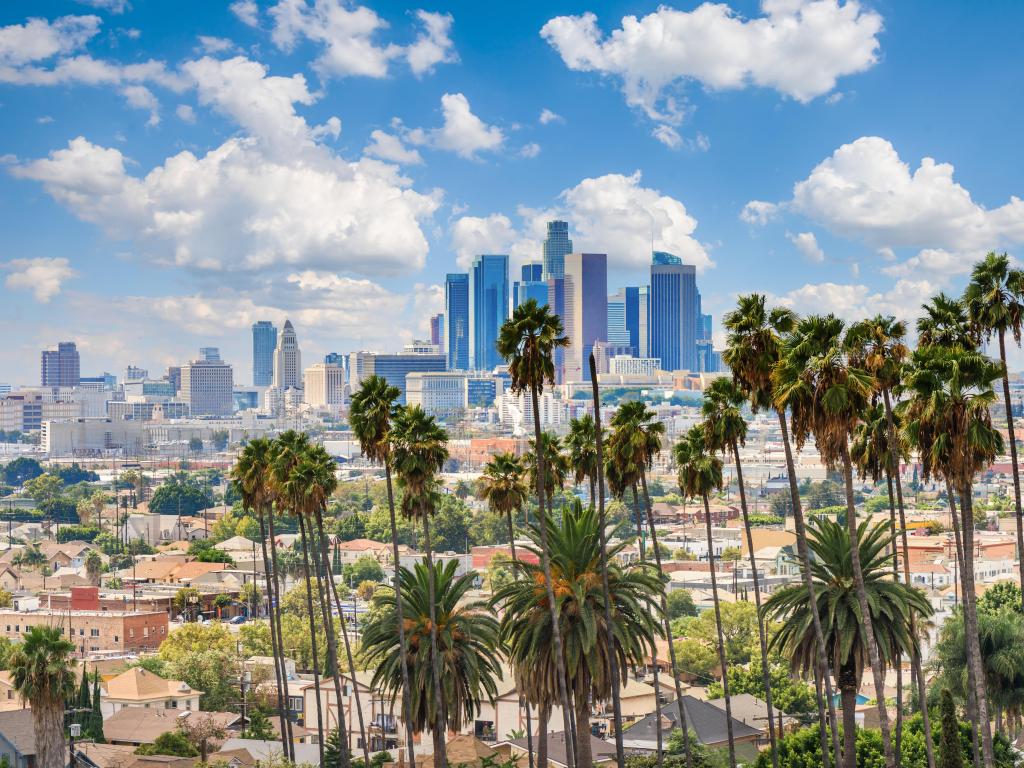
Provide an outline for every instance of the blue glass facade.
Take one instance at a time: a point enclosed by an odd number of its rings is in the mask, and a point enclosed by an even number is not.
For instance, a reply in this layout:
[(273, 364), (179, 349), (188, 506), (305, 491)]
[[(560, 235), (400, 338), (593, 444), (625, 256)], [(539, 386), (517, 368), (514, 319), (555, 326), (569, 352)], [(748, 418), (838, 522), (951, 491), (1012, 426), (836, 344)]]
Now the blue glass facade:
[(493, 405), (496, 396), (497, 384), (496, 379), (492, 377), (486, 378), (468, 378), (466, 382), (467, 386), (467, 402), (469, 407), (488, 407)]
[(517, 307), (524, 303), (531, 298), (535, 300), (539, 306), (547, 305), (547, 285), (542, 280), (543, 265), (539, 262), (529, 262), (521, 267), (521, 279), (513, 283), (512, 292), (512, 301), (513, 307)]
[[(551, 278), (546, 281), (548, 291), (547, 304), (552, 312), (562, 318), (564, 327), (565, 309), (565, 284), (564, 277), (559, 278)], [(560, 384), (564, 382), (565, 359), (565, 347), (557, 347), (554, 351), (554, 366), (556, 383)]]
[(253, 385), (259, 387), (271, 385), (273, 377), (273, 361), (274, 353), (277, 343), (277, 329), (270, 321), (258, 321), (252, 325), (253, 359)]
[(490, 370), (505, 362), (497, 352), (496, 345), (500, 328), (508, 317), (509, 295), (507, 255), (488, 254), (477, 256), (474, 260), (471, 271), (472, 294), (470, 308), (470, 326), (472, 334), (469, 367), (476, 370)]
[(469, 309), (469, 275), (464, 273), (449, 273), (446, 278), (444, 319), (445, 323), (444, 336), (447, 352), (447, 366), (449, 370), (465, 370), (469, 368), (469, 348), (470, 332)]
[(564, 264), (565, 256), (572, 252), (572, 242), (569, 238), (568, 229), (568, 222), (555, 220), (547, 222), (547, 235), (543, 245), (543, 279), (560, 278), (564, 277)]
[(409, 373), (421, 371), (428, 372), (437, 372), (446, 370), (446, 356), (442, 354), (375, 354), (367, 356), (364, 366), (364, 375), (368, 377), (374, 375), (381, 376), (391, 385), (398, 388), (401, 392), (398, 401), (400, 405), (406, 405), (406, 377)]
[(649, 308), (650, 330), (650, 356), (661, 358), (663, 370), (698, 370), (697, 348), (697, 291), (694, 265), (684, 265), (679, 257), (655, 251), (651, 271), (650, 302)]

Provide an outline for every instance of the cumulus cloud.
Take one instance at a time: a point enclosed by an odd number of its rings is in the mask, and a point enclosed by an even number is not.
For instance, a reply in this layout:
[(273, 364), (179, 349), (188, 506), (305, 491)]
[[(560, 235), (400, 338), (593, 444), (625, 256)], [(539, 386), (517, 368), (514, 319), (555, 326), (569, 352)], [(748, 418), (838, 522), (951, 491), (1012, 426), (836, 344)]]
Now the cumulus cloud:
[(194, 109), (190, 105), (184, 104), (179, 104), (176, 108), (175, 113), (179, 119), (186, 123), (194, 124), (196, 120)]
[(123, 14), (130, 6), (127, 0), (76, 0), (78, 2), (100, 10), (105, 10), (113, 14)]
[(799, 252), (809, 261), (816, 263), (823, 263), (825, 259), (825, 254), (817, 243), (817, 239), (813, 232), (803, 232), (798, 234), (787, 233), (787, 237), (796, 247)]
[(440, 128), (430, 129), (415, 128), (406, 133), (407, 140), (414, 144), (431, 146), (435, 148), (453, 152), (464, 158), (473, 159), (481, 152), (499, 150), (506, 139), (502, 130), (496, 126), (487, 124), (472, 112), (468, 99), (461, 93), (445, 93), (440, 100), (443, 117), (443, 124)]
[(740, 219), (746, 223), (753, 225), (764, 225), (776, 216), (778, 212), (779, 206), (773, 203), (755, 200), (747, 203), (744, 207), (740, 214)]
[(534, 142), (530, 142), (522, 147), (519, 151), (520, 156), (527, 158), (536, 158), (540, 153), (541, 149), (540, 145)]
[(200, 51), (204, 53), (215, 55), (232, 51), (236, 48), (235, 43), (229, 39), (220, 37), (204, 35), (199, 35), (198, 38)]
[(864, 284), (842, 284), (830, 282), (807, 284), (785, 294), (771, 297), (773, 302), (789, 307), (802, 314), (821, 314), (832, 313), (849, 320), (857, 320), (877, 314), (890, 314), (900, 319), (910, 321), (920, 315), (920, 306), (939, 290), (940, 286), (927, 280), (900, 279), (888, 290), (874, 291)]
[(237, 0), (229, 6), (230, 11), (245, 25), (254, 28), (259, 26), (259, 9), (255, 0)]
[(352, 5), (342, 0), (280, 0), (268, 10), (272, 20), (272, 40), (279, 49), (290, 52), (300, 40), (305, 39), (320, 45), (322, 50), (313, 66), (323, 77), (365, 76), (379, 78), (388, 76), (392, 61), (404, 59), (417, 76), (431, 71), (439, 63), (458, 61), (450, 36), (452, 16), (419, 10), (415, 15), (423, 30), (409, 46), (379, 42), (377, 38), (387, 29), (388, 23), (367, 6)]
[(672, 127), (666, 124), (658, 124), (652, 131), (652, 136), (659, 141), (671, 149), (679, 149), (682, 145), (682, 138), (678, 131)]
[(422, 163), (422, 158), (417, 150), (405, 146), (400, 137), (378, 129), (371, 132), (370, 141), (364, 149), (363, 154), (375, 157), (402, 165), (413, 165)]
[(840, 77), (868, 70), (877, 62), (882, 18), (853, 0), (762, 0), (762, 16), (746, 20), (725, 4), (706, 2), (689, 12), (663, 6), (641, 18), (632, 15), (622, 18), (621, 27), (605, 36), (593, 13), (552, 18), (541, 29), (541, 36), (557, 51), (569, 69), (596, 72), (620, 79), (627, 102), (654, 119), (674, 124), (683, 118), (685, 100), (678, 94), (682, 85), (691, 80), (715, 91), (753, 86), (768, 87), (803, 103), (830, 92)]
[(16, 259), (0, 264), (0, 268), (8, 273), (4, 285), (13, 290), (31, 291), (38, 302), (47, 303), (61, 291), (63, 282), (77, 274), (67, 258), (47, 258)]
[(134, 85), (128, 85), (122, 88), (121, 92), (130, 106), (137, 109), (148, 111), (150, 115), (147, 125), (154, 126), (160, 123), (159, 108), (159, 102), (153, 93), (146, 86), (136, 84)]
[(66, 54), (79, 49), (99, 32), (101, 21), (98, 16), (66, 16), (58, 18), (51, 22), (40, 18), (31, 18), (23, 24), (0, 27), (0, 77), (6, 80), (11, 76), (12, 68)]
[(547, 108), (543, 108), (538, 119), (539, 119), (540, 124), (545, 125), (556, 122), (561, 123), (565, 122), (564, 118), (560, 115)]
[(455, 220), (451, 228), (451, 241), (456, 254), (459, 268), (468, 269), (476, 255), (487, 253), (509, 253), (520, 238), (520, 233), (505, 214), (492, 214), (485, 217), (463, 216)]

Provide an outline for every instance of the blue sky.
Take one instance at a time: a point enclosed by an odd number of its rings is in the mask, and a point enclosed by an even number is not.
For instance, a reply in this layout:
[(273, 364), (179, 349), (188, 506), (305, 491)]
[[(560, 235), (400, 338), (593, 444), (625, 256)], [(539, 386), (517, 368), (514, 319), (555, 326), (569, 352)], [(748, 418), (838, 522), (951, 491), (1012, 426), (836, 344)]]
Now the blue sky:
[(758, 289), (801, 311), (835, 311), (850, 317), (881, 311), (912, 319), (920, 302), (939, 290), (960, 290), (972, 259), (990, 249), (1015, 251), (1024, 240), (1020, 141), (1022, 3), (771, 0), (722, 4), (441, 2), (425, 5), (307, 0), (169, 3), (157, 0), (34, 0), (0, 5), (0, 326), (4, 341), (0, 382), (34, 383), (39, 349), (70, 337), (80, 343), (83, 373), (121, 372), (128, 362), (158, 370), (195, 355), (198, 346), (219, 345), (243, 384), (251, 376), (248, 327), (256, 319), (292, 319), (308, 362), (331, 350), (392, 349), (425, 333), (427, 316), (441, 308), (443, 277), (479, 252), (510, 252), (515, 263), (538, 256), (543, 221), (555, 214), (570, 220), (577, 248), (609, 253), (610, 287), (642, 283), (651, 242), (696, 263), (705, 306), (718, 317), (739, 293)]

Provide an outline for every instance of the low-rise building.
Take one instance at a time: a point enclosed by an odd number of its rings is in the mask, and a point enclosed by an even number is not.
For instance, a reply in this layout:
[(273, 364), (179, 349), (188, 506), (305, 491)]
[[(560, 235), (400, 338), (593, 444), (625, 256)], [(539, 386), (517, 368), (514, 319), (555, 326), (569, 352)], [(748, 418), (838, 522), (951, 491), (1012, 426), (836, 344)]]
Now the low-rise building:
[(147, 709), (198, 711), (201, 692), (193, 689), (184, 681), (168, 680), (140, 667), (134, 667), (102, 683), (101, 689), (101, 710), (105, 720), (126, 707), (135, 707)]
[(168, 617), (166, 613), (158, 612), (107, 611), (99, 610), (70, 610), (62, 611), (41, 608), (34, 610), (24, 610), (0, 609), (0, 637), (5, 637), (13, 641), (20, 641), (27, 630), (36, 625), (59, 627), (68, 640), (74, 643), (76, 652), (83, 655), (93, 651), (155, 651), (168, 635)]

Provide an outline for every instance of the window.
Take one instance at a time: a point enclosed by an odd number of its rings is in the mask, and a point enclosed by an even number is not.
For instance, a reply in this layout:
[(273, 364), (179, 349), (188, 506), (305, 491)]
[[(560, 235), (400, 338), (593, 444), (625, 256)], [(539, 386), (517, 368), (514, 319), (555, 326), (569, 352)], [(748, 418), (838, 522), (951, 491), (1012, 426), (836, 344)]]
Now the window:
[(148, 639), (149, 635), (149, 628), (144, 626), (143, 631), (143, 637)]
[(99, 637), (100, 633), (98, 628), (94, 628), (90, 629), (90, 637)]
[(80, 628), (79, 630), (79, 634), (80, 636), (84, 636), (85, 632), (84, 628)]
[(20, 625), (15, 625), (15, 632), (20, 632)]
[(129, 636), (130, 638), (134, 638), (135, 636), (135, 630), (134, 628), (130, 628), (129, 631)]
[(119, 642), (119, 637), (120, 636), (116, 635), (114, 637), (114, 642), (117, 643)]

